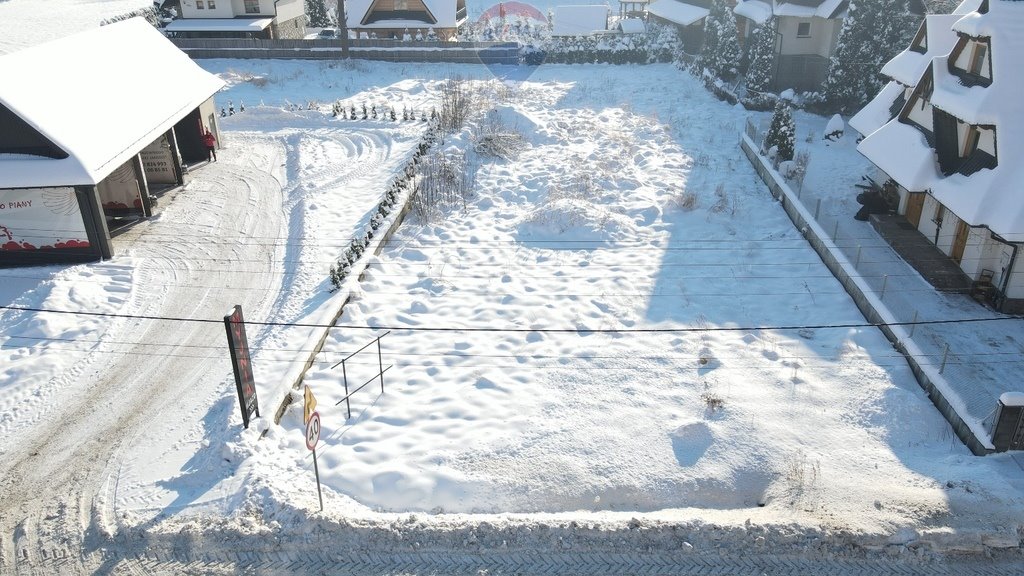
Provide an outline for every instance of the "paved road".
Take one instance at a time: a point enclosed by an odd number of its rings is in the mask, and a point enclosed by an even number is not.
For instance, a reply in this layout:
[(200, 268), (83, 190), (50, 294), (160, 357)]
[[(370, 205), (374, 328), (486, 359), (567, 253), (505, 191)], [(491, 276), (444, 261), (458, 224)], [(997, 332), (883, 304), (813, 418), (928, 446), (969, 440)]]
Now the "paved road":
[[(177, 549), (139, 551), (125, 556), (96, 552), (84, 562), (98, 573), (122, 573), (163, 575), (196, 574), (255, 574), (266, 575), (325, 574), (370, 576), (457, 575), (637, 575), (817, 576), (893, 576), (979, 575), (1006, 576), (1022, 573), (1024, 560), (1021, 556), (999, 559), (976, 557), (947, 561), (901, 560), (897, 558), (811, 558), (767, 553), (760, 555), (700, 555), (680, 553), (602, 553), (542, 552), (522, 551), (469, 553), (462, 551), (341, 553), (325, 549), (321, 551), (227, 552), (205, 553), (201, 550), (178, 545)], [(36, 560), (36, 566), (57, 573), (71, 561), (62, 557)]]

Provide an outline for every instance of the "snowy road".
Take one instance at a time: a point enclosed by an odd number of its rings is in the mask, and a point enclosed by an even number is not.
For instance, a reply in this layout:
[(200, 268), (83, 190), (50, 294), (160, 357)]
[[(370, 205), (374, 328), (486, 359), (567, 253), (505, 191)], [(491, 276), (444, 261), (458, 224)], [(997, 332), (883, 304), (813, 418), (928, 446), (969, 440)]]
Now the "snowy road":
[[(34, 570), (31, 562), (25, 563), (25, 549), (59, 551), (72, 555), (101, 546), (109, 524), (104, 489), (119, 451), (155, 420), (180, 416), (183, 406), (204, 403), (219, 387), (228, 364), (219, 349), (224, 338), (222, 324), (153, 320), (113, 319), (104, 336), (105, 344), (86, 354), (61, 377), (66, 390), (58, 391), (46, 414), (29, 428), (18, 430), (19, 439), (11, 442), (0, 497), (5, 504), (0, 526), (5, 537), (1, 572), (19, 574), (50, 573), (50, 569)], [(254, 315), (263, 316), (281, 282), (277, 248), (258, 243), (218, 242), (219, 238), (233, 239), (259, 231), (282, 230), (281, 185), (270, 172), (221, 162), (199, 170), (193, 186), (161, 200), (162, 213), (156, 220), (139, 224), (114, 240), (121, 257), (139, 260), (131, 294), (120, 314), (217, 319), (236, 303)], [(189, 231), (170, 241), (159, 239), (167, 221), (188, 224)], [(266, 146), (263, 166), (280, 164), (281, 150)], [(238, 274), (234, 270), (241, 266), (259, 274)], [(115, 353), (100, 353), (124, 341)]]
[[(109, 537), (121, 533), (113, 511), (118, 498), (142, 508), (173, 509), (202, 496), (202, 491), (235, 474), (217, 468), (204, 477), (191, 476), (189, 488), (170, 503), (160, 501), (162, 493), (132, 491), (133, 470), (124, 468), (148, 451), (155, 462), (174, 461), (180, 437), (237, 428), (237, 408), (231, 402), (234, 392), (221, 319), (236, 304), (241, 304), (247, 320), (294, 321), (325, 297), (322, 263), (339, 248), (333, 243), (309, 244), (298, 241), (309, 236), (324, 237), (315, 201), (343, 204), (345, 219), (330, 211), (334, 237), (347, 237), (379, 199), (380, 191), (365, 182), (381, 179), (392, 171), (391, 135), (384, 141), (357, 131), (343, 132), (320, 126), (271, 135), (234, 132), (218, 161), (194, 171), (190, 185), (160, 198), (156, 217), (127, 229), (115, 238), (116, 258), (92, 265), (8, 271), (8, 280), (28, 283), (18, 303), (48, 308), (78, 308), (74, 294), (100, 290), (123, 292), (109, 317), (87, 317), (8, 311), (1, 319), (15, 342), (61, 366), (48, 381), (36, 382), (30, 368), (12, 369), (13, 379), (25, 381), (3, 407), (5, 473), (0, 481), (0, 535), (0, 574), (53, 574), (47, 559), (64, 558), (60, 573), (93, 573), (98, 552), (112, 545)], [(249, 327), (249, 342), (268, 351), (264, 366), (293, 364), (294, 351), (282, 350), (290, 339), (307, 339), (309, 329), (264, 328)], [(326, 150), (359, 161), (310, 172), (307, 159)], [(66, 282), (72, 285), (65, 306), (46, 305)], [(24, 335), (39, 326), (52, 328), (36, 340)], [(272, 411), (279, 398), (265, 398), (263, 411)], [(15, 351), (10, 358), (16, 368), (26, 355)], [(53, 326), (63, 326), (55, 338)]]

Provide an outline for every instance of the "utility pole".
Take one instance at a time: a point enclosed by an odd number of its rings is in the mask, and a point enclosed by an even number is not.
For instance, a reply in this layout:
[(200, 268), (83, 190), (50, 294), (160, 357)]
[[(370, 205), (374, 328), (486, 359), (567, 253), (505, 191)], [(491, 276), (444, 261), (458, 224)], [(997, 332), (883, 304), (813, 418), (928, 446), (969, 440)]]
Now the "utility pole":
[(338, 0), (338, 17), (339, 35), (341, 40), (342, 52), (342, 59), (349, 59), (349, 36), (347, 26), (347, 15), (345, 5), (345, 0)]

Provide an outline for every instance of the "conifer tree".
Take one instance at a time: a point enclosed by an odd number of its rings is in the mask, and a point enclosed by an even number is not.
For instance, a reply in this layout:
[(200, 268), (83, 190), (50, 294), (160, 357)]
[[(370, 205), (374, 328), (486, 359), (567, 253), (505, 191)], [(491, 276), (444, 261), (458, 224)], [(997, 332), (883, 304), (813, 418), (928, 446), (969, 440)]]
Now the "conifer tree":
[(746, 77), (746, 85), (749, 90), (759, 92), (767, 92), (773, 84), (775, 68), (775, 30), (776, 22), (774, 16), (754, 30), (751, 37), (750, 63)]
[(309, 20), (310, 26), (321, 28), (331, 26), (331, 21), (326, 7), (325, 0), (306, 0), (306, 14)]
[(908, 13), (906, 0), (851, 0), (838, 39), (837, 44), (829, 63), (829, 71), (822, 89), (825, 100), (834, 110), (852, 113), (863, 107), (882, 87), (884, 80), (880, 73), (882, 66), (893, 57), (906, 48), (919, 23), (919, 18)]
[(776, 105), (768, 132), (765, 137), (764, 148), (768, 150), (776, 147), (776, 160), (781, 161), (792, 160), (794, 153), (796, 129), (789, 104), (786, 100), (780, 99)]
[(713, 0), (709, 14), (705, 20), (703, 45), (699, 56), (696, 61), (696, 71), (699, 73), (706, 68), (716, 78), (731, 79), (737, 72), (741, 53), (737, 33), (736, 21), (732, 9), (725, 0)]

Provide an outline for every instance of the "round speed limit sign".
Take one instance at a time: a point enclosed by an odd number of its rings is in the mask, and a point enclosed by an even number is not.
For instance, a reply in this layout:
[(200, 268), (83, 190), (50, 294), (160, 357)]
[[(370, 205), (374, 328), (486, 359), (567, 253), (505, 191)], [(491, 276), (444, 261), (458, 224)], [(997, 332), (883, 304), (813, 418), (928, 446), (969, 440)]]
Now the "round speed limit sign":
[(306, 445), (309, 450), (314, 450), (318, 442), (321, 428), (319, 413), (315, 411), (310, 416), (310, 417), (306, 427)]

